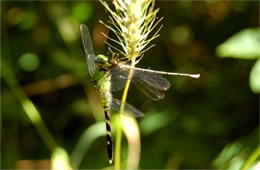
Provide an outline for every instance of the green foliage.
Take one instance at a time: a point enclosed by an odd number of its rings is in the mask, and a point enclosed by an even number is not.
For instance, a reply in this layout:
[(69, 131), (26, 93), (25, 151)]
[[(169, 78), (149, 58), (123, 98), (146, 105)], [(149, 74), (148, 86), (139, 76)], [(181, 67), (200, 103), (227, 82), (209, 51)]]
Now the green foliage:
[(91, 3), (85, 2), (78, 2), (80, 3), (77, 3), (73, 6), (72, 11), (72, 15), (76, 18), (81, 22), (85, 22), (89, 20), (91, 17), (93, 13), (93, 9), (92, 9), (93, 7), (89, 4)]
[(260, 79), (259, 81), (260, 73), (260, 60), (259, 58), (253, 66), (250, 73), (250, 80), (249, 82), (251, 90), (255, 93), (260, 93)]
[(28, 30), (32, 29), (32, 28), (36, 22), (37, 20), (37, 14), (36, 16), (34, 11), (25, 11), (22, 15), (22, 19), (19, 24), (18, 27), (23, 30)]
[(223, 43), (218, 46), (216, 51), (218, 56), (223, 57), (232, 57), (238, 59), (256, 59), (260, 58), (260, 49), (259, 51), (260, 43), (259, 41), (260, 37), (260, 28), (248, 28), (237, 33)]
[[(150, 101), (131, 83), (127, 101), (145, 113), (146, 117), (138, 119), (142, 139), (139, 169), (203, 169), (241, 167), (257, 168), (259, 164), (259, 127), (259, 95), (251, 92), (259, 93), (259, 51), (253, 47), (259, 34), (258, 24), (260, 19), (257, 15), (259, 8), (257, 1), (155, 1), (155, 8), (161, 8), (157, 15), (164, 18), (161, 22), (164, 26), (160, 32), (160, 36), (153, 42), (157, 45), (146, 52), (138, 67), (169, 71), (196, 73), (201, 73), (201, 78), (197, 80), (189, 80), (188, 78), (166, 77), (171, 83), (171, 89), (167, 91), (164, 99), (156, 102)], [(51, 167), (46, 162), (51, 162), (54, 157), (71, 167), (76, 164), (81, 169), (103, 169), (109, 166), (106, 154), (105, 132), (103, 112), (89, 77), (79, 30), (80, 23), (84, 23), (89, 27), (93, 42), (94, 49), (97, 54), (107, 54), (108, 51), (101, 32), (107, 33), (106, 28), (97, 21), (108, 19), (108, 14), (100, 3), (95, 1), (82, 2), (66, 1), (47, 2), (43, 1), (39, 2), (26, 1), (20, 2), (2, 1), (1, 6), (1, 169), (37, 169), (29, 166), (37, 164), (38, 168), (47, 169)], [(221, 58), (216, 57), (216, 49), (224, 42), (237, 34), (241, 37), (232, 41), (232, 55), (230, 49), (222, 51)], [(126, 160), (128, 152), (128, 140), (122, 135), (122, 160)], [(73, 156), (76, 151), (80, 153), (80, 160)], [(116, 98), (121, 99), (121, 92), (113, 94)], [(38, 164), (37, 160), (45, 160), (45, 164)], [(53, 142), (61, 147), (56, 151)], [(112, 120), (117, 116), (112, 113)], [(109, 36), (115, 37), (109, 32)]]
[(60, 147), (56, 147), (53, 153), (52, 154), (51, 158), (52, 160), (51, 169), (62, 169), (71, 170), (72, 168), (70, 166), (69, 157), (68, 153), (64, 149)]
[(258, 59), (258, 60), (253, 67), (250, 74), (250, 80), (249, 82), (251, 90), (255, 93), (260, 93), (260, 83), (259, 79), (260, 75), (260, 66), (259, 62), (260, 54), (260, 28), (248, 28), (237, 33), (223, 43), (217, 47), (216, 52), (219, 57), (231, 57), (239, 59)]
[(39, 57), (36, 55), (32, 53), (26, 53), (22, 55), (19, 59), (19, 63), (21, 66), (23, 70), (28, 71), (33, 71), (37, 69), (39, 65), (40, 61), (39, 62)]
[(74, 169), (78, 169), (80, 164), (84, 157), (84, 156), (91, 145), (96, 139), (100, 137), (106, 135), (105, 128), (105, 123), (104, 122), (100, 123), (100, 122), (92, 125), (83, 133), (82, 134), (77, 143), (74, 150), (72, 151), (71, 158), (72, 166)]
[(142, 132), (143, 135), (150, 135), (150, 134), (155, 132), (161, 128), (166, 126), (170, 121), (172, 117), (172, 115), (169, 115), (168, 112), (158, 112), (154, 113), (150, 113), (150, 115), (146, 117), (145, 117), (141, 120), (140, 121), (140, 128)]
[[(256, 165), (257, 162), (254, 162), (255, 159), (260, 156), (260, 150), (258, 142), (259, 133), (259, 129), (256, 129), (254, 132), (245, 138), (242, 138), (225, 146), (225, 147), (213, 162), (213, 166), (217, 168), (224, 169), (253, 169)], [(253, 157), (253, 158), (250, 157), (254, 156)]]

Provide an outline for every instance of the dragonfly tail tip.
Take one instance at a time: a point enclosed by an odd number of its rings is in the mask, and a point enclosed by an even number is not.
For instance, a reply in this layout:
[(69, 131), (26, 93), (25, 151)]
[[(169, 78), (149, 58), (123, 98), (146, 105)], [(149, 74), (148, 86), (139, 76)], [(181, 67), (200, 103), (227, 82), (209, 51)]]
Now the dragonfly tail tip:
[(190, 75), (190, 77), (195, 78), (199, 78), (200, 76), (200, 74), (192, 74), (194, 75)]
[(196, 78), (199, 78), (200, 76), (200, 74), (196, 74)]

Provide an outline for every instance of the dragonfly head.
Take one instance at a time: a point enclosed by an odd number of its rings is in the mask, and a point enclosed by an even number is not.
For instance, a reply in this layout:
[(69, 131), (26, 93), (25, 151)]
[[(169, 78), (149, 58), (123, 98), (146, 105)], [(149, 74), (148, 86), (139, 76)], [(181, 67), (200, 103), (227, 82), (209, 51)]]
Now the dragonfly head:
[(108, 70), (111, 69), (112, 65), (109, 60), (107, 56), (102, 55), (98, 55), (96, 59), (95, 58), (95, 62), (98, 67), (99, 68), (104, 70)]

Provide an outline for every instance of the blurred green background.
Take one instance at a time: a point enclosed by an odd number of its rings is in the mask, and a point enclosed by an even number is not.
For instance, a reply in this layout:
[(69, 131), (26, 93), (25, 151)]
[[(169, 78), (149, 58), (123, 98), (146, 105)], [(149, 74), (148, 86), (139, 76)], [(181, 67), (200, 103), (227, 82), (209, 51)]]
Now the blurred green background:
[[(132, 85), (130, 89), (127, 101), (144, 112), (146, 117), (138, 119), (141, 136), (141, 158), (139, 167), (143, 169), (227, 168), (232, 169), (240, 168), (259, 145), (259, 84), (260, 80), (259, 45), (260, 36), (259, 27), (259, 1), (156, 1), (155, 5), (160, 9), (159, 16), (164, 18), (161, 23), (165, 27), (159, 32), (161, 36), (154, 41), (155, 47), (146, 52), (138, 67), (175, 72), (194, 73), (200, 73), (201, 77), (197, 79), (191, 79), (183, 77), (167, 77), (170, 82), (171, 86), (164, 99), (156, 102), (149, 100), (137, 89)], [(108, 14), (98, 1), (36, 2), (1, 2), (1, 168), (9, 169), (14, 168), (48, 168), (50, 164), (50, 158), (54, 157), (46, 145), (49, 141), (52, 147), (54, 142), (62, 148), (61, 153), (66, 158), (72, 155), (82, 136), (88, 128), (88, 134), (80, 146), (86, 149), (86, 153), (81, 155), (81, 161), (78, 166), (83, 169), (108, 167), (105, 139), (105, 128), (92, 128), (99, 127), (95, 122), (103, 122), (104, 118), (102, 110), (94, 88), (91, 84), (79, 30), (79, 25), (83, 23), (88, 26), (92, 35), (93, 46), (96, 54), (107, 54), (108, 50), (101, 32), (108, 33), (107, 29), (97, 21), (108, 21)], [(32, 122), (40, 124), (37, 115), (27, 116), (35, 105), (52, 137), (46, 132), (39, 134)], [(127, 142), (123, 139), (123, 161), (127, 154)], [(259, 158), (250, 167), (260, 167)], [(116, 98), (121, 99), (121, 92), (115, 94)], [(41, 125), (37, 126), (40, 131), (45, 131)], [(242, 32), (246, 29), (247, 33)]]

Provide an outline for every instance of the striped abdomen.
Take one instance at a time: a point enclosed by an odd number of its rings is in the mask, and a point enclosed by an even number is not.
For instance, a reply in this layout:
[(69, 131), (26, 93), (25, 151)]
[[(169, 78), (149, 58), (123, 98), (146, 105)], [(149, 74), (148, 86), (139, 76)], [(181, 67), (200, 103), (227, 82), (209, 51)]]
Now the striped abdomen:
[(103, 101), (101, 100), (103, 106), (104, 110), (106, 125), (107, 141), (107, 151), (110, 165), (112, 163), (113, 159), (113, 149), (112, 134), (111, 126), (110, 117), (110, 111), (109, 102), (107, 100), (103, 100)]

